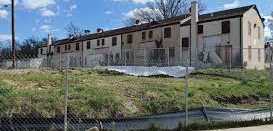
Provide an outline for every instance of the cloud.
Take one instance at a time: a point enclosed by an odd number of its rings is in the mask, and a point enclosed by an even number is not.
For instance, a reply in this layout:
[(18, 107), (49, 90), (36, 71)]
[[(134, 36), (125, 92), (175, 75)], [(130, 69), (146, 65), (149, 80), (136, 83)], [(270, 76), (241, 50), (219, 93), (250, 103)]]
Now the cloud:
[(224, 9), (229, 9), (239, 7), (241, 3), (239, 0), (235, 0), (231, 3), (224, 4)]
[(73, 11), (77, 8), (77, 5), (75, 4), (73, 4), (69, 6), (68, 10), (65, 11), (67, 17), (68, 16), (69, 17), (73, 15)]
[[(4, 42), (11, 41), (11, 35), (7, 34), (0, 34), (0, 42)], [(17, 37), (15, 37), (15, 39), (20, 39)]]
[(105, 14), (109, 15), (113, 13), (112, 11), (105, 11)]
[(7, 5), (11, 4), (11, 0), (0, 0), (0, 5)]
[[(59, 30), (54, 28), (50, 25), (42, 25), (40, 28), (40, 30), (46, 33), (50, 33), (58, 31)], [(35, 28), (35, 30), (36, 30), (36, 29)]]
[(111, 1), (118, 2), (132, 2), (138, 4), (147, 4), (145, 3), (150, 2), (153, 0), (113, 0)]
[(47, 7), (51, 5), (55, 5), (56, 3), (56, 1), (54, 0), (22, 0), (22, 5), (27, 9), (33, 10), (41, 8), (43, 8)]
[[(271, 16), (264, 16), (265, 20), (265, 37), (272, 37), (271, 31), (272, 32), (269, 27), (270, 26), (270, 22), (272, 22), (273, 24), (273, 17)], [(273, 26), (273, 25), (272, 24), (272, 26)]]
[(49, 17), (56, 16), (56, 13), (51, 10), (44, 8), (42, 9), (41, 10), (41, 14), (42, 16)]
[(152, 12), (152, 9), (148, 8), (149, 7), (146, 7), (142, 8), (137, 8), (132, 10), (127, 13), (124, 14), (125, 16), (131, 18), (136, 16), (134, 15), (144, 11), (145, 12)]
[(8, 16), (8, 12), (5, 10), (0, 10), (0, 18), (6, 18)]

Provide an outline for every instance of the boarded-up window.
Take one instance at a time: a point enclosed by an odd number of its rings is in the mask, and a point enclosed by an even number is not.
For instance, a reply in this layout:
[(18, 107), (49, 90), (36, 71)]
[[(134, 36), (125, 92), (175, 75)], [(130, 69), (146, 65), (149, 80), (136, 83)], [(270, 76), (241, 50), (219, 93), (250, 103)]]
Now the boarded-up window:
[(76, 48), (77, 52), (80, 48), (79, 46), (81, 45), (78, 43), (76, 43)]
[(183, 38), (182, 39), (182, 48), (185, 49), (189, 48), (189, 38), (187, 37)]
[(129, 44), (133, 43), (133, 35), (127, 35), (127, 43)]
[(164, 28), (164, 38), (171, 38), (171, 27), (166, 27), (168, 28)]
[(203, 34), (203, 25), (198, 25), (198, 34)]
[(91, 44), (89, 40), (87, 43), (87, 47), (85, 48), (90, 49), (91, 48)]
[(252, 29), (251, 22), (248, 22), (248, 35), (251, 35), (252, 33)]
[(222, 24), (222, 34), (230, 33), (230, 21), (223, 21)]
[(142, 32), (142, 40), (146, 40), (146, 32)]
[(252, 58), (252, 47), (250, 46), (248, 46), (248, 59), (251, 60)]
[(117, 37), (112, 37), (112, 46), (116, 46), (117, 44)]
[(100, 40), (97, 40), (97, 46), (100, 46)]
[(149, 39), (152, 39), (153, 37), (153, 31), (149, 31)]

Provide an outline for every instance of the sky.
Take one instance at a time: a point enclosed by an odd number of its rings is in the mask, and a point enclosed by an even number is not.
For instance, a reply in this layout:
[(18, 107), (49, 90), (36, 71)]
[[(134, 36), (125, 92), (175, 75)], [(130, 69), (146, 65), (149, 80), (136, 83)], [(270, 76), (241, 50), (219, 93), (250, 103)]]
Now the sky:
[[(92, 30), (90, 31), (93, 32), (98, 28), (102, 28), (105, 30), (113, 29), (125, 26), (125, 22), (127, 18), (131, 16), (133, 12), (141, 9), (145, 9), (146, 3), (152, 0), (16, 0), (16, 39), (20, 41), (31, 37), (42, 38), (46, 37), (49, 32), (59, 39), (66, 37), (65, 27), (71, 22), (80, 27), (84, 29)], [(210, 12), (242, 6), (253, 4), (256, 4), (263, 17), (269, 19), (273, 19), (270, 15), (273, 10), (273, 0), (203, 0), (206, 6), (206, 12)], [(10, 29), (11, 25), (10, 10), (10, 0), (0, 0), (0, 41), (6, 41), (10, 40)], [(270, 35), (268, 27), (265, 32), (267, 37)]]

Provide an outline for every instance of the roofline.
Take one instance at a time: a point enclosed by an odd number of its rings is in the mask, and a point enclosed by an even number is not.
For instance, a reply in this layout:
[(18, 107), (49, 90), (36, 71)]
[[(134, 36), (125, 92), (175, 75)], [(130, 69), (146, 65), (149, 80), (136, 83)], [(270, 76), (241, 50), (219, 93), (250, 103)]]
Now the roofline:
[[(59, 40), (53, 43), (57, 43), (61, 41), (65, 41), (66, 42), (58, 44), (53, 44), (54, 46), (59, 45), (64, 45), (72, 43), (81, 42), (81, 41), (92, 40), (107, 37), (121, 35), (123, 34), (135, 32), (148, 30), (160, 27), (173, 25), (178, 24), (180, 24), (180, 21), (177, 21), (180, 19), (173, 21), (172, 21), (169, 23), (165, 23), (163, 22), (167, 22), (172, 19), (181, 17), (182, 18), (184, 16), (184, 19), (190, 16), (187, 14), (182, 16), (173, 17), (168, 19), (158, 21), (156, 21), (160, 23), (155, 25), (152, 27), (144, 27), (144, 29), (138, 29), (126, 31), (119, 33), (114, 33), (111, 35), (105, 35), (99, 36), (95, 38), (85, 38), (92, 35), (99, 35), (102, 33), (95, 33), (83, 36), (79, 38), (74, 39), (76, 40), (66, 38), (64, 39)], [(221, 20), (235, 18), (243, 17), (244, 14), (248, 11), (253, 8), (254, 9), (256, 10), (262, 22), (263, 19), (260, 14), (259, 10), (258, 10), (256, 5), (254, 3), (253, 5), (249, 5), (250, 8), (241, 15), (237, 15), (228, 17), (214, 19), (197, 22), (200, 23), (204, 23), (208, 22)], [(149, 23), (138, 25), (136, 25), (124, 27), (116, 29), (110, 30), (103, 32), (104, 33), (114, 32), (120, 30), (125, 29), (129, 29), (138, 26), (146, 26), (144, 25), (147, 24), (151, 24)], [(241, 6), (243, 7), (233, 8), (234, 9), (220, 10), (222, 11), (226, 11), (240, 8), (245, 7), (249, 7), (247, 6)], [(216, 12), (212, 12), (204, 14), (202, 15), (207, 15), (213, 13), (220, 12), (218, 11), (214, 11)], [(179, 26), (187, 26), (191, 24), (189, 24), (182, 24)], [(68, 40), (66, 41), (64, 40)]]

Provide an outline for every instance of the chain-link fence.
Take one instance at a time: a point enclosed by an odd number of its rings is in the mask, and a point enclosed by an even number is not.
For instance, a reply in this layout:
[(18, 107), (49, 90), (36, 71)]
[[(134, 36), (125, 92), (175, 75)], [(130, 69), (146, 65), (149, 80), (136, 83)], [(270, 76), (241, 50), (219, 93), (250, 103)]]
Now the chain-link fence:
[[(0, 63), (0, 130), (73, 130), (84, 131), (96, 127), (101, 130), (132, 130), (167, 129), (171, 130), (188, 126), (199, 126), (203, 124), (212, 125), (213, 123), (246, 122), (257, 120), (269, 121), (272, 116), (272, 63), (272, 49), (247, 48), (243, 49), (227, 47), (218, 47), (206, 49), (200, 49), (196, 55), (197, 59), (193, 58), (191, 52), (190, 48), (179, 48), (141, 49), (135, 50), (125, 49), (118, 53), (100, 53), (95, 54), (78, 52), (79, 53), (59, 53), (51, 55), (42, 56), (35, 58), (28, 56), (17, 56), (16, 61), (16, 69), (12, 69), (12, 57), (5, 56), (1, 56)], [(159, 76), (141, 77), (130, 76), (103, 68), (93, 68), (98, 66), (117, 66), (121, 67), (132, 66), (154, 67), (189, 66), (197, 68), (194, 72), (182, 78), (174, 78), (163, 75)]]

